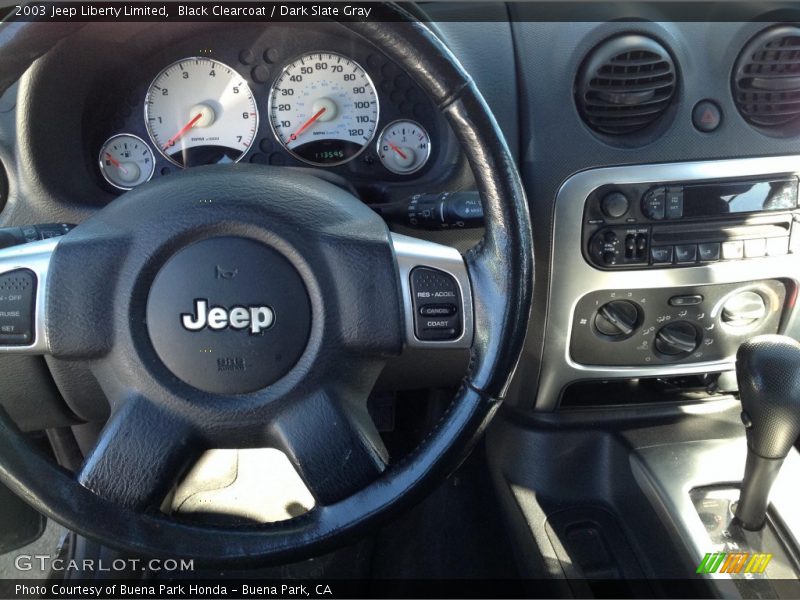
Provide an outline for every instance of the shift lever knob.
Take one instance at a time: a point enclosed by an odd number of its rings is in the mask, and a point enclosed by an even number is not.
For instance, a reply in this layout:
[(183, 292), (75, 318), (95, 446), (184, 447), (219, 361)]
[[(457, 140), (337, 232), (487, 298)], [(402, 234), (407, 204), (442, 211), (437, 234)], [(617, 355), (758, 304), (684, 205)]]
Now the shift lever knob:
[(754, 338), (743, 344), (738, 350), (736, 367), (739, 390), (743, 410), (741, 419), (745, 425), (748, 449), (746, 468), (736, 515), (746, 529), (758, 529), (763, 525), (770, 490), (784, 459), (800, 435), (800, 343), (785, 336), (765, 335)]

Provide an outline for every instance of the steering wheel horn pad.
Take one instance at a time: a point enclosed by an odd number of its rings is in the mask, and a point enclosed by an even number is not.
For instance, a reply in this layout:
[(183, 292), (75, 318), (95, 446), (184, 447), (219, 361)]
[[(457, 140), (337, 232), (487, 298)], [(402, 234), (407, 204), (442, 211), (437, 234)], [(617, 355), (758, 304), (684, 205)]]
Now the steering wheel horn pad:
[[(397, 22), (341, 24), (386, 54), (426, 91), (446, 118), (467, 155), (482, 199), (487, 228), (482, 242), (461, 260), (453, 249), (422, 241), (410, 253), (402, 254), (415, 240), (398, 243), (379, 216), (344, 190), (316, 178), (280, 168), (241, 164), (195, 168), (150, 182), (120, 197), (60, 239), (19, 251), (0, 251), (0, 272), (27, 266), (38, 278), (36, 343), (19, 351), (86, 363), (107, 397), (112, 414), (78, 474), (69, 474), (32, 446), (0, 410), (0, 480), (40, 511), (72, 530), (135, 555), (190, 557), (203, 564), (240, 566), (303, 559), (348, 541), (422, 496), (463, 460), (498, 408), (520, 356), (530, 313), (533, 277), (532, 239), (527, 203), (514, 161), (484, 99), (453, 55), (428, 28), (391, 3)], [(462, 295), (469, 299), (471, 364), (451, 406), (422, 444), (404, 459), (392, 462), (368, 414), (366, 400), (386, 361), (410, 345), (408, 282), (400, 277), (416, 266), (458, 269)], [(297, 519), (253, 527), (200, 526), (161, 513), (158, 507), (177, 477), (205, 448), (278, 447), (287, 455), (315, 497), (317, 507)], [(0, 50), (32, 60), (74, 30), (47, 23), (10, 23)], [(27, 65), (15, 59), (0, 66), (0, 83), (16, 80)]]
[(287, 259), (270, 247), (247, 238), (223, 236), (204, 239), (182, 249), (170, 258), (157, 274), (149, 293), (146, 316), (149, 337), (161, 361), (182, 381), (202, 391), (219, 394), (244, 394), (262, 389), (278, 380), (294, 366), (305, 348), (310, 332), (311, 310), (307, 291), (299, 274)]
[[(51, 354), (58, 359), (85, 360), (108, 397), (112, 415), (78, 480), (101, 497), (138, 510), (158, 507), (176, 474), (204, 448), (245, 447), (276, 447), (286, 452), (319, 502), (333, 502), (370, 482), (384, 470), (389, 457), (366, 411), (366, 399), (387, 357), (398, 355), (403, 348), (402, 307), (392, 242), (384, 221), (346, 191), (318, 179), (256, 165), (200, 167), (138, 188), (90, 218), (59, 242), (50, 261), (47, 318)], [(327, 474), (335, 467), (342, 477), (333, 481)], [(86, 323), (111, 323), (106, 327), (86, 327)]]

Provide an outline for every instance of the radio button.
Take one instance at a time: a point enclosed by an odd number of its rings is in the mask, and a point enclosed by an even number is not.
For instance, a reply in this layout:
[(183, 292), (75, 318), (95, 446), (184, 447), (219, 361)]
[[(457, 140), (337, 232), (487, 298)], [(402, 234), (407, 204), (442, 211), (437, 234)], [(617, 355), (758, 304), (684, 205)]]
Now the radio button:
[(744, 245), (744, 255), (748, 258), (763, 257), (766, 253), (766, 243), (765, 239), (752, 239), (750, 240), (745, 240)]
[(627, 197), (620, 192), (612, 192), (603, 197), (601, 201), (601, 209), (604, 215), (610, 218), (615, 219), (623, 217), (629, 211), (629, 202)]
[(742, 241), (731, 241), (722, 243), (722, 258), (726, 260), (742, 259), (744, 255), (744, 245)]
[(602, 255), (603, 262), (607, 265), (613, 266), (617, 264), (617, 253), (612, 251), (605, 251)]
[(669, 188), (666, 193), (665, 215), (667, 219), (678, 219), (683, 217), (683, 188)]
[(648, 218), (654, 220), (663, 220), (665, 216), (666, 196), (666, 188), (657, 188), (647, 192), (642, 201), (642, 213)]
[(704, 262), (715, 261), (719, 260), (720, 256), (720, 243), (702, 243), (698, 245), (698, 250), (699, 260)]
[(778, 238), (768, 238), (766, 241), (766, 253), (770, 256), (788, 255), (789, 243), (789, 237), (780, 237)]
[(673, 246), (660, 246), (658, 247), (651, 247), (651, 256), (654, 264), (662, 264), (667, 263), (671, 264), (673, 256)]
[(683, 264), (696, 262), (697, 258), (697, 245), (693, 244), (687, 245), (675, 245), (675, 255), (676, 263)]

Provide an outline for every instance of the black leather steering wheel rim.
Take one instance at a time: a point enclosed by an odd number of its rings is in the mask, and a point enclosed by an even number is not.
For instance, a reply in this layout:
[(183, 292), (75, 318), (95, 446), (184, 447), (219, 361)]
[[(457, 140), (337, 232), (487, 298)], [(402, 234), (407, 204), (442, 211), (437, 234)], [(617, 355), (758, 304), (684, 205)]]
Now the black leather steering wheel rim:
[[(520, 356), (529, 317), (533, 278), (531, 229), (526, 199), (513, 158), (490, 111), (473, 81), (446, 47), (426, 26), (413, 20), (397, 7), (398, 22), (343, 24), (383, 51), (426, 91), (449, 122), (462, 146), (470, 148), (469, 159), (481, 195), (486, 217), (486, 231), (482, 242), (465, 256), (474, 295), (475, 333), (469, 370), (453, 402), (429, 437), (411, 454), (389, 468), (378, 480), (350, 497), (330, 506), (321, 506), (290, 521), (252, 527), (224, 528), (203, 526), (121, 508), (79, 485), (72, 475), (32, 448), (6, 415), (0, 413), (0, 479), (35, 508), (70, 529), (110, 546), (141, 556), (181, 556), (212, 564), (244, 564), (289, 561), (328, 550), (348, 536), (358, 535), (379, 518), (385, 518), (421, 496), (455, 468), (463, 460), (498, 408)], [(6, 55), (9, 48), (31, 59), (42, 53), (67, 32), (62, 27), (48, 31), (48, 23), (12, 24), (0, 38), (0, 50)], [(0, 81), (14, 80), (9, 72), (21, 66), (15, 62), (0, 77)]]

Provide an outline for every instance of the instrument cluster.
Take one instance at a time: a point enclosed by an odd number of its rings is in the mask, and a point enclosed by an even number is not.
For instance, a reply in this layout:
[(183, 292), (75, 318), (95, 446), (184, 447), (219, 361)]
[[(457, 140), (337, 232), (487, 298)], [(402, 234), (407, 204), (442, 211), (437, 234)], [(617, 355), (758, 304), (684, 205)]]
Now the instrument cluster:
[(339, 38), (305, 40), (320, 45), (319, 49), (304, 48), (303, 40), (285, 35), (282, 44), (266, 43), (262, 34), (242, 49), (230, 45), (189, 42), (177, 45), (134, 68), (138, 82), (130, 86), (126, 78), (107, 87), (105, 109), (95, 112), (97, 136), (88, 145), (95, 154), (98, 174), (109, 190), (130, 190), (150, 180), (179, 170), (204, 165), (242, 162), (330, 169), (350, 179), (392, 182), (405, 181), (425, 175), (436, 158), (442, 125), (433, 105), (407, 75), (379, 52)]

